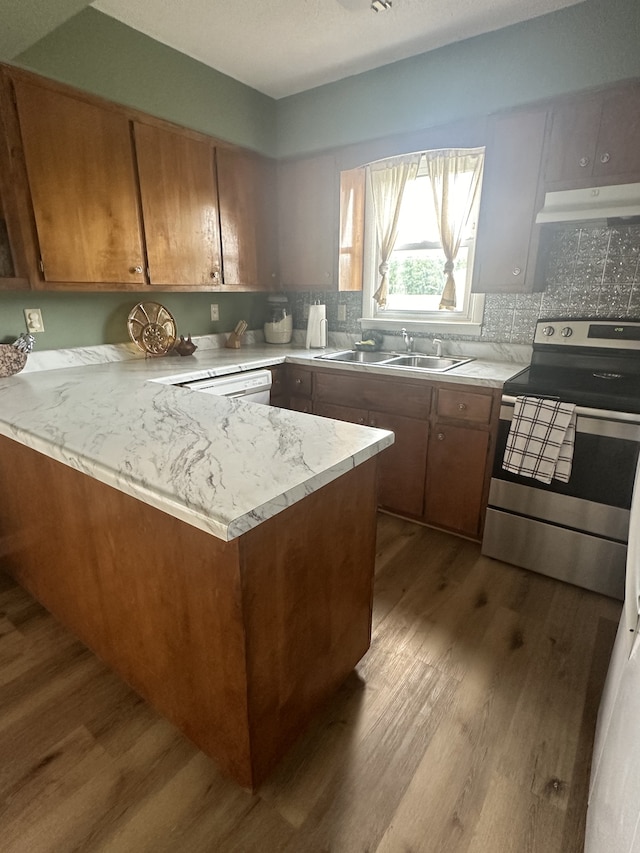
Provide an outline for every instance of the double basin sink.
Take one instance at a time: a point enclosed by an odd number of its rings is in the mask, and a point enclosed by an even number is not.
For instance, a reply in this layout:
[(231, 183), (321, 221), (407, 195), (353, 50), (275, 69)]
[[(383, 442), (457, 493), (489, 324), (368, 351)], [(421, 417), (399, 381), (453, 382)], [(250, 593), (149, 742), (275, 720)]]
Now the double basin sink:
[(442, 356), (408, 353), (404, 354), (369, 351), (350, 350), (314, 357), (321, 360), (355, 364), (372, 364), (383, 367), (394, 367), (415, 368), (426, 371), (435, 372), (444, 372), (473, 360), (473, 358), (458, 358)]

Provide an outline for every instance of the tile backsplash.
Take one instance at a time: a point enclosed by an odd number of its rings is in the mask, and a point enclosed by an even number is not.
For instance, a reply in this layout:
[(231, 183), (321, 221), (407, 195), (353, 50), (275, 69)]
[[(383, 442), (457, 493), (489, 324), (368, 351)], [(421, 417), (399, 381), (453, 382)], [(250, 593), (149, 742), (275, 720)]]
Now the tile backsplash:
[[(553, 318), (568, 316), (596, 316), (616, 319), (631, 318), (640, 319), (640, 224), (605, 227), (601, 225), (563, 226), (557, 228), (551, 237), (547, 257), (541, 260), (545, 265), (545, 290), (532, 294), (487, 294), (481, 335), (477, 337), (466, 336), (464, 340), (522, 344), (531, 344), (536, 322), (540, 317)], [(294, 328), (305, 329), (308, 306), (315, 298), (326, 304), (329, 331), (360, 334), (359, 318), (362, 312), (362, 295), (358, 293), (288, 293), (294, 320)], [(344, 305), (346, 320), (338, 321), (339, 305)], [(452, 335), (438, 335), (453, 340), (461, 337)], [(432, 337), (427, 331), (422, 335), (418, 332), (415, 336)]]

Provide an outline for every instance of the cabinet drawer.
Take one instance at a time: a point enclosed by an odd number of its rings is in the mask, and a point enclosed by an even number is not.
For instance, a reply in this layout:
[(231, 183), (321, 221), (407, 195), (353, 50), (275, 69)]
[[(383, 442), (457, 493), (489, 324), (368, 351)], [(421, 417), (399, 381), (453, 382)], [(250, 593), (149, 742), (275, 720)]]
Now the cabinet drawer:
[(334, 373), (330, 374), (318, 372), (315, 378), (315, 392), (314, 399), (319, 402), (391, 413), (401, 413), (403, 416), (424, 419), (429, 417), (431, 397), (431, 387), (428, 383), (420, 381), (414, 384), (398, 382), (391, 378), (381, 380)]
[(287, 374), (288, 390), (291, 395), (311, 396), (312, 390), (312, 372), (303, 368), (293, 365), (289, 365), (287, 369)]
[(439, 389), (437, 393), (437, 415), (440, 417), (486, 424), (490, 422), (492, 406), (492, 395), (449, 389)]

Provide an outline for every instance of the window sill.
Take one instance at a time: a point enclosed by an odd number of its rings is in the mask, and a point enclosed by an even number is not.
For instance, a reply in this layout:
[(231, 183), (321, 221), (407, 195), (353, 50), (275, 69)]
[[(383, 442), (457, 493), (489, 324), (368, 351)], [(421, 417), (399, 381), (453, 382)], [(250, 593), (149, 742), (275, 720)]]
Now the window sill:
[(448, 334), (465, 336), (480, 336), (482, 327), (481, 323), (465, 319), (455, 320), (441, 320), (397, 319), (374, 317), (376, 318), (360, 318), (359, 322), (364, 329), (399, 330), (403, 328), (427, 331), (442, 334)]

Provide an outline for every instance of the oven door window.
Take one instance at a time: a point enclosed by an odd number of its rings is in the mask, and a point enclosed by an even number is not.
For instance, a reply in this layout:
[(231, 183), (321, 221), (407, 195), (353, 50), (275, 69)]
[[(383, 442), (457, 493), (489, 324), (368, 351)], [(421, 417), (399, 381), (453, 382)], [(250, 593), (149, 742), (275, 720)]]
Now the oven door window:
[(542, 490), (626, 509), (630, 508), (639, 448), (638, 442), (630, 440), (576, 432), (571, 478), (567, 484), (555, 479), (548, 485), (532, 478), (515, 475), (503, 470), (502, 463), (510, 422), (501, 420), (499, 424), (499, 431), (493, 473), (494, 478), (524, 485)]

